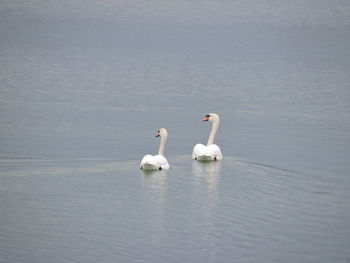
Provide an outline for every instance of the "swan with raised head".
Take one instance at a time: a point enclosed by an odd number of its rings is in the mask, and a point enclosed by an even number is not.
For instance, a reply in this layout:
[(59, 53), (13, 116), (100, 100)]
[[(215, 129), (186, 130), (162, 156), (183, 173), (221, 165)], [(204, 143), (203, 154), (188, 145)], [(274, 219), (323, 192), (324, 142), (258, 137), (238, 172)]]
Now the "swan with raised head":
[(211, 132), (208, 139), (207, 145), (200, 144), (196, 144), (193, 149), (192, 158), (193, 159), (200, 161), (211, 161), (222, 160), (222, 154), (220, 148), (215, 144), (214, 143), (215, 137), (219, 126), (220, 120), (220, 118), (218, 114), (212, 113), (208, 113), (202, 121), (208, 121), (212, 122), (212, 127)]
[(158, 155), (145, 155), (142, 160), (140, 166), (141, 169), (150, 170), (167, 170), (170, 168), (169, 164), (167, 160), (164, 156), (164, 152), (167, 139), (168, 135), (167, 130), (163, 128), (160, 128), (156, 136), (157, 137), (161, 136), (161, 138)]

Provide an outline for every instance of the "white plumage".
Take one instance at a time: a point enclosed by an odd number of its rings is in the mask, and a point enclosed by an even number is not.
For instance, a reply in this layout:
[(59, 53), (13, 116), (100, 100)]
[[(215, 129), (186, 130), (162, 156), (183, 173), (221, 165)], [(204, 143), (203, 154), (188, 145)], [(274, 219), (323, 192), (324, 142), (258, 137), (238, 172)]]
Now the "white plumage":
[(211, 161), (222, 160), (222, 154), (219, 146), (215, 144), (214, 145), (214, 141), (218, 127), (219, 127), (220, 119), (218, 115), (214, 113), (209, 113), (211, 114), (207, 114), (203, 121), (208, 121), (212, 122), (212, 129), (210, 135), (208, 139), (207, 145), (200, 144), (196, 144), (193, 149), (192, 158), (193, 159), (200, 161)]
[(199, 161), (207, 161), (222, 160), (222, 154), (220, 148), (215, 144), (210, 145), (208, 146), (201, 144), (196, 144), (193, 149), (193, 151), (192, 158)]
[(170, 166), (167, 160), (164, 156), (165, 145), (167, 140), (167, 136), (168, 134), (165, 128), (160, 128), (156, 136), (157, 137), (161, 136), (161, 140), (158, 155), (145, 155), (142, 160), (140, 166), (141, 169), (148, 170), (167, 170), (171, 167)]

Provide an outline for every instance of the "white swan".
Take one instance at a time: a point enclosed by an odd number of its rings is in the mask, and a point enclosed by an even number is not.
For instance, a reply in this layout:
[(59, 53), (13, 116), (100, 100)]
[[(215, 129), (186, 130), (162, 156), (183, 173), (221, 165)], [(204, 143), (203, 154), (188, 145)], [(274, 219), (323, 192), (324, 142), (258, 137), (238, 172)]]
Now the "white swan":
[(212, 127), (210, 135), (208, 140), (207, 145), (200, 144), (196, 144), (193, 149), (192, 158), (193, 159), (200, 161), (211, 161), (222, 160), (222, 154), (220, 148), (215, 143), (214, 145), (214, 141), (220, 121), (220, 117), (217, 114), (213, 113), (208, 113), (202, 121), (208, 121), (212, 122)]
[(159, 151), (158, 155), (152, 156), (154, 155), (145, 155), (142, 160), (140, 166), (141, 169), (150, 170), (167, 170), (170, 168), (169, 164), (167, 160), (164, 156), (165, 145), (167, 140), (168, 133), (167, 133), (166, 129), (162, 128), (158, 130), (156, 137), (161, 137), (161, 143), (160, 141)]

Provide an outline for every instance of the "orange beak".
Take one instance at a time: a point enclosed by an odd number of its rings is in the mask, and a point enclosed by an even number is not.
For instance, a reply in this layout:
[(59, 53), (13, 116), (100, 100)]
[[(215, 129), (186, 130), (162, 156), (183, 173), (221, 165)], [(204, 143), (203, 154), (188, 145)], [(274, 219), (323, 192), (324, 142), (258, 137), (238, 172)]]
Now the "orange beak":
[(160, 135), (158, 132), (155, 137), (159, 137)]
[(209, 119), (209, 117), (205, 117), (202, 121), (202, 122), (210, 120)]

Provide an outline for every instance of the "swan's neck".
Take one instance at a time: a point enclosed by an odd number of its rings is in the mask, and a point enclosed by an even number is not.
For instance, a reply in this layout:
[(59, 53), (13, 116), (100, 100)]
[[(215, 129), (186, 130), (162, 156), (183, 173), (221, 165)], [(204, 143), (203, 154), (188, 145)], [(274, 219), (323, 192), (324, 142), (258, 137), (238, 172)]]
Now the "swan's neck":
[(214, 142), (216, 135), (219, 125), (220, 121), (218, 120), (216, 120), (212, 122), (212, 127), (211, 132), (208, 139), (207, 146), (214, 144)]
[(159, 153), (157, 154), (161, 155), (164, 155), (165, 145), (167, 140), (167, 136), (166, 135), (162, 135), (164, 136), (161, 136), (161, 139), (159, 149)]

